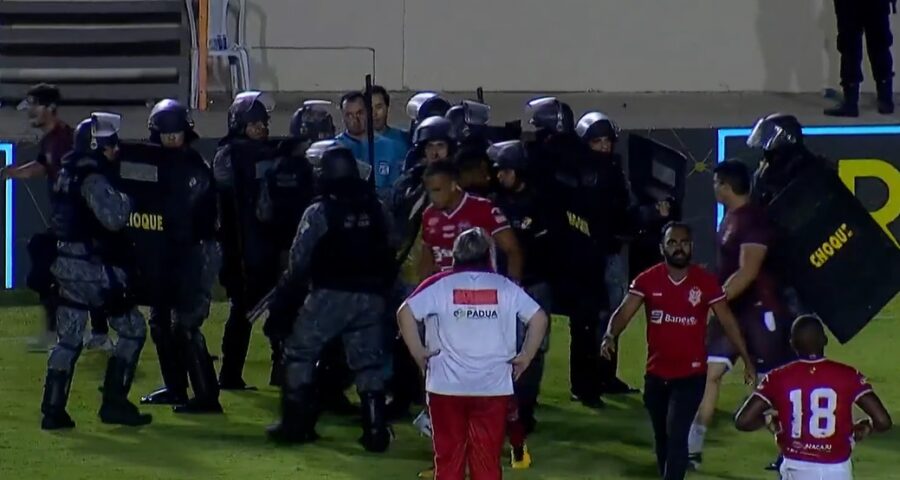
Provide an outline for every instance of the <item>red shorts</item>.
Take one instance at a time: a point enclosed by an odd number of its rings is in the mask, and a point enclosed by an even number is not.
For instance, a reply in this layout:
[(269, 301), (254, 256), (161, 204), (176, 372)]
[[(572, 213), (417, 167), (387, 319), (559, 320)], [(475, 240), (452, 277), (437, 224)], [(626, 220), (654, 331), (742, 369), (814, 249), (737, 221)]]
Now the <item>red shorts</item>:
[(470, 480), (497, 480), (502, 479), (501, 458), (505, 436), (505, 429), (511, 396), (483, 397), (450, 396), (428, 393), (428, 406), (432, 425), (434, 453), (435, 480), (464, 480), (467, 466)]

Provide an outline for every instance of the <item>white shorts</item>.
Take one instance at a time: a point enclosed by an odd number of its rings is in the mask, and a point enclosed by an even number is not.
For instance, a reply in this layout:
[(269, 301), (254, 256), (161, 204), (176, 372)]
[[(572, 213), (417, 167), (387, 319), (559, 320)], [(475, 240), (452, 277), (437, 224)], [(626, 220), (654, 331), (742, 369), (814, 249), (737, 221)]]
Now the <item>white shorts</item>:
[(792, 460), (786, 458), (782, 464), (780, 470), (781, 480), (852, 480), (852, 465), (850, 460), (842, 463), (834, 464), (824, 464)]

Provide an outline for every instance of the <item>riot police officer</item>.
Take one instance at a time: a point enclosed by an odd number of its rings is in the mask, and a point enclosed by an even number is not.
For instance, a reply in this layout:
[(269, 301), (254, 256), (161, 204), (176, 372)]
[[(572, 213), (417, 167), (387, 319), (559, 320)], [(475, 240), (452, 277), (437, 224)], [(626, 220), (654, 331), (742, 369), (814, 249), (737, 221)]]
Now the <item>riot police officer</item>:
[[(270, 379), (270, 385), (283, 386), (283, 342), (291, 333), (295, 319), (308, 294), (309, 278), (286, 276), (282, 275), (278, 285), (256, 311), (262, 313), (263, 307), (268, 310), (269, 315), (264, 326), (264, 331), (273, 346), (273, 367)], [(340, 414), (354, 414), (358, 412), (344, 393), (352, 382), (352, 374), (346, 365), (345, 354), (339, 338), (335, 338), (325, 347), (316, 366), (315, 377), (318, 404), (325, 410)], [(316, 181), (322, 176), (322, 159), (327, 151), (342, 144), (332, 139), (315, 142), (306, 151), (306, 158), (311, 165), (317, 191), (323, 187), (322, 181)], [(371, 169), (370, 164), (356, 160), (361, 180), (368, 180)]]
[[(312, 143), (335, 137), (336, 130), (330, 109), (331, 102), (320, 100), (307, 100), (292, 116), (289, 130), (291, 135), (278, 145), (278, 156), (272, 168), (265, 175), (257, 215), (261, 223), (271, 230), (278, 252), (280, 269), (286, 268), (288, 251), (290, 247), (302, 214), (314, 196), (314, 172), (306, 153)], [(264, 330), (272, 345), (272, 367), (269, 385), (280, 386), (283, 378), (281, 342), (291, 331), (277, 328), (275, 323), (267, 321)], [(281, 307), (289, 317), (295, 316), (306, 296), (293, 294), (281, 300), (285, 304)], [(297, 287), (305, 290), (304, 284)]]
[(220, 229), (219, 234), (223, 249), (224, 260), (220, 279), (229, 297), (231, 306), (222, 342), (222, 363), (218, 380), (222, 389), (247, 389), (242, 375), (250, 340), (251, 327), (246, 314), (276, 283), (278, 276), (278, 252), (270, 232), (260, 224), (257, 214), (262, 184), (277, 155), (276, 145), (268, 139), (269, 112), (275, 107), (271, 97), (259, 91), (247, 91), (236, 96), (228, 112), (228, 134), (221, 141), (213, 163), (213, 168), (219, 196)]
[[(623, 246), (622, 239), (631, 231), (629, 191), (623, 168), (622, 158), (614, 151), (619, 139), (619, 129), (615, 122), (603, 113), (594, 111), (584, 114), (576, 124), (575, 131), (587, 148), (580, 169), (580, 188), (584, 191), (585, 201), (597, 206), (590, 216), (591, 234), (605, 258), (604, 278), (609, 307), (602, 311), (600, 331), (605, 332), (613, 308), (619, 305), (624, 297), (627, 280), (627, 262), (622, 252)], [(610, 359), (600, 357), (601, 391), (608, 394), (636, 392), (617, 378), (617, 356), (613, 355)]]
[(767, 205), (793, 180), (799, 177), (807, 169), (829, 166), (828, 160), (813, 154), (805, 147), (802, 126), (795, 116), (782, 113), (773, 113), (757, 121), (747, 141), (748, 147), (762, 149), (763, 156), (753, 178), (751, 193), (753, 199), (763, 205)]
[[(521, 141), (513, 140), (493, 144), (487, 152), (496, 170), (499, 187), (494, 204), (502, 210), (515, 232), (523, 251), (524, 262), (522, 286), (541, 306), (544, 311), (551, 311), (552, 297), (549, 284), (552, 270), (550, 252), (553, 247), (546, 198), (535, 186), (525, 147)], [(534, 414), (544, 368), (544, 356), (549, 346), (548, 336), (530, 367), (515, 384), (519, 420), (527, 433), (532, 432), (536, 424)]]
[(550, 213), (550, 227), (553, 234), (554, 247), (552, 251), (554, 270), (552, 274), (553, 306), (556, 312), (569, 316), (571, 341), (570, 348), (570, 384), (572, 399), (592, 408), (602, 407), (599, 347), (601, 321), (609, 307), (604, 278), (606, 251), (598, 241), (603, 228), (590, 222), (602, 207), (598, 205), (585, 181), (594, 175), (585, 168), (585, 148), (574, 131), (574, 117), (571, 107), (553, 97), (542, 97), (528, 103), (530, 122), (536, 129), (535, 141), (528, 145), (528, 153), (533, 162), (539, 189), (548, 194)]
[(517, 139), (521, 138), (521, 121), (517, 120), (509, 122), (502, 126), (489, 125), (491, 107), (487, 104), (470, 100), (465, 100), (447, 110), (445, 117), (452, 122), (454, 135), (461, 150), (469, 147), (486, 149), (493, 143)]
[(334, 338), (342, 337), (349, 365), (356, 373), (356, 382), (362, 403), (363, 433), (360, 442), (368, 451), (385, 452), (390, 444), (390, 433), (384, 419), (384, 381), (386, 363), (383, 324), (386, 293), (395, 275), (393, 250), (390, 244), (388, 222), (372, 186), (360, 178), (354, 157), (349, 149), (336, 145), (325, 152), (322, 159), (321, 195), (305, 212), (291, 251), (291, 258), (285, 276), (296, 278), (310, 276), (310, 292), (285, 344), (285, 375), (281, 421), (269, 428), (269, 436), (277, 441), (296, 443), (314, 441), (317, 437), (314, 429), (318, 413), (313, 386), (315, 364), (327, 343)]
[(60, 174), (54, 187), (54, 195), (57, 203), (53, 213), (52, 228), (58, 239), (58, 256), (50, 269), (59, 285), (60, 304), (57, 310), (58, 340), (50, 353), (41, 409), (43, 416), (41, 427), (48, 430), (74, 427), (75, 423), (65, 410), (75, 365), (82, 349), (82, 335), (90, 310), (102, 308), (108, 313), (110, 325), (118, 332), (119, 339), (108, 363), (102, 392), (103, 399), (99, 414), (102, 422), (134, 426), (149, 424), (152, 416), (140, 412), (127, 398), (146, 335), (144, 319), (130, 298), (126, 285), (126, 270), (128, 261), (134, 254), (121, 232), (129, 220), (131, 204), (127, 196), (117, 190), (114, 168), (118, 150), (118, 133), (122, 117), (113, 113), (96, 112), (75, 127), (73, 151), (64, 157)]
[[(171, 267), (170, 273), (163, 278), (163, 301), (151, 307), (149, 321), (151, 337), (156, 345), (164, 386), (141, 399), (143, 404), (172, 404), (177, 413), (220, 413), (219, 390), (205, 338), (199, 329), (209, 313), (213, 285), (221, 264), (221, 250), (215, 238), (216, 202), (212, 171), (209, 165), (190, 145), (197, 138), (188, 109), (175, 100), (167, 99), (157, 103), (151, 111), (148, 122), (150, 144), (160, 146), (171, 154), (160, 161), (178, 162), (182, 165), (160, 165), (160, 184), (165, 191), (156, 193), (168, 204), (164, 211), (169, 216), (168, 256), (167, 266)], [(185, 182), (192, 191), (187, 197), (193, 203), (185, 205), (183, 196), (174, 193)], [(187, 399), (188, 377), (195, 395), (193, 399)], [(176, 220), (177, 214), (185, 211), (188, 218), (183, 221)], [(189, 231), (177, 232), (179, 225), (189, 225)]]

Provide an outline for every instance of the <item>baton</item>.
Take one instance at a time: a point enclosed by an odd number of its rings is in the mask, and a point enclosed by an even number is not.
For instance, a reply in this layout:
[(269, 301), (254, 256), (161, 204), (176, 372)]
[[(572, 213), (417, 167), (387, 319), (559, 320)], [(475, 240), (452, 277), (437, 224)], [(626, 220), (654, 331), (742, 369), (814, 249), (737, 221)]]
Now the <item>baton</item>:
[(25, 188), (32, 202), (34, 207), (38, 213), (46, 229), (50, 227), (49, 223), (46, 217), (40, 207), (31, 187), (30, 187), (26, 181), (20, 182)]
[(268, 309), (270, 303), (276, 292), (277, 287), (275, 287), (266, 294), (247, 314), (246, 318), (251, 325), (255, 323)]
[(372, 170), (370, 174), (370, 181), (374, 186), (377, 172), (375, 162), (375, 155), (374, 148), (375, 144), (374, 133), (374, 125), (372, 101), (372, 75), (368, 73), (365, 77), (365, 93), (364, 98), (367, 111), (367, 125), (368, 161), (371, 166)]

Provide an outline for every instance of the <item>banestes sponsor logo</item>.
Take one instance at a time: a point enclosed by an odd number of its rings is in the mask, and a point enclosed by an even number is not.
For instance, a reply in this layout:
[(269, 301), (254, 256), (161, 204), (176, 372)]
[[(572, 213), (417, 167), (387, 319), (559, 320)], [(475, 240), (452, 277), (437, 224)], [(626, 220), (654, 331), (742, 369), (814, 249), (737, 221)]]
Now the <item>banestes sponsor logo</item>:
[(690, 316), (690, 317), (670, 315), (660, 310), (651, 310), (649, 318), (650, 323), (657, 324), (668, 323), (689, 326), (697, 325), (697, 321), (696, 317)]

